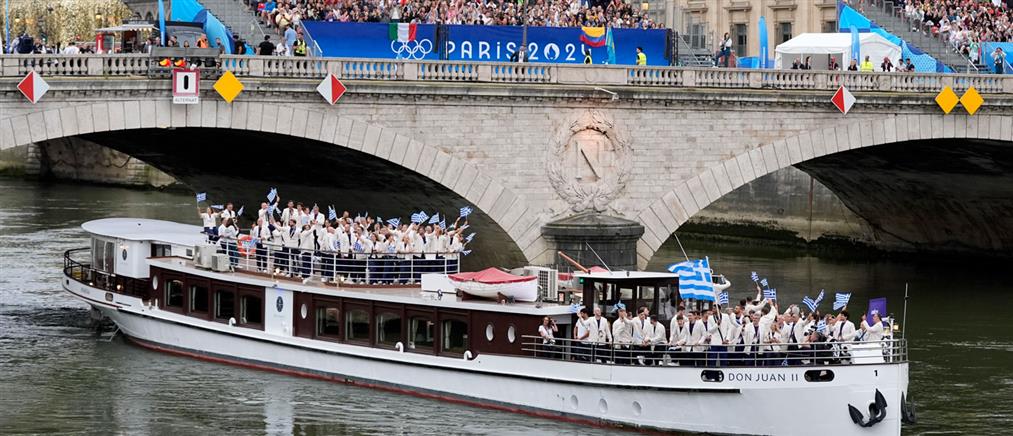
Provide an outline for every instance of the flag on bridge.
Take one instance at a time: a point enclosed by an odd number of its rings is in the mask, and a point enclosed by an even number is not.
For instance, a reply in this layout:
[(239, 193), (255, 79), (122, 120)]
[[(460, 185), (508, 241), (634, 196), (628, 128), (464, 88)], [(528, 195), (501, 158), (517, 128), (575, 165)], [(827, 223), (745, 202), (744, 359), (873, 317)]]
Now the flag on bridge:
[(582, 26), (581, 28), (582, 32), (579, 38), (581, 42), (590, 47), (596, 48), (605, 46), (606, 42), (606, 27), (594, 27)]
[(668, 266), (667, 270), (679, 275), (679, 290), (681, 298), (686, 299), (696, 299), (704, 301), (715, 301), (715, 296), (711, 270), (709, 266), (709, 258), (690, 260), (674, 264)]
[(203, 193), (197, 193), (196, 196), (196, 202), (199, 203), (205, 201), (206, 201), (206, 192), (201, 192)]
[(846, 307), (851, 297), (851, 293), (836, 293), (835, 297), (835, 301), (833, 306), (833, 310), (839, 310)]
[(417, 40), (416, 39), (417, 33), (417, 25), (414, 23), (404, 23), (390, 22), (388, 30), (388, 34), (389, 40), (405, 43)]

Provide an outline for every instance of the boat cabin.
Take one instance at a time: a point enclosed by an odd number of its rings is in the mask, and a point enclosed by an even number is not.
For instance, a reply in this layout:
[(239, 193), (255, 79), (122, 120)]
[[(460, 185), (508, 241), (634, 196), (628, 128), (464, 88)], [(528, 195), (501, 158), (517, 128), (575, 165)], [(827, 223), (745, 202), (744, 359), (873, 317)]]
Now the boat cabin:
[(635, 316), (640, 307), (647, 307), (652, 315), (657, 315), (660, 321), (667, 323), (677, 313), (678, 289), (678, 274), (665, 272), (627, 271), (593, 271), (588, 273), (580, 272), (574, 273), (575, 286), (581, 286), (584, 304), (590, 308), (598, 307), (607, 318), (614, 319), (617, 315), (618, 303), (622, 303), (631, 316)]

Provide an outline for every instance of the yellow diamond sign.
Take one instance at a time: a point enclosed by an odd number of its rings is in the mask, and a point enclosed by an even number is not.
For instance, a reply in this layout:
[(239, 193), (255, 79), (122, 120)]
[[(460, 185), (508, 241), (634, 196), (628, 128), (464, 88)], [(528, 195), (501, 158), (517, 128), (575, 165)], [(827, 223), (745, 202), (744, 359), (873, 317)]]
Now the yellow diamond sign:
[(213, 87), (222, 97), (226, 101), (230, 103), (241, 93), (244, 87), (231, 71), (226, 71), (215, 83)]
[(947, 86), (936, 96), (935, 101), (944, 112), (944, 113), (949, 114), (959, 101), (958, 97), (951, 87)]
[(972, 85), (960, 98), (960, 102), (968, 113), (969, 115), (974, 115), (983, 103), (983, 99)]

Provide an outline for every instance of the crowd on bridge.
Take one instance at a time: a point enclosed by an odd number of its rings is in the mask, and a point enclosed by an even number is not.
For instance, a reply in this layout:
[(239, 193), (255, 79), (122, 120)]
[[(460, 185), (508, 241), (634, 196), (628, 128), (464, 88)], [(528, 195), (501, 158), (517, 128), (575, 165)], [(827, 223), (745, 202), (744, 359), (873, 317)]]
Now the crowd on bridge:
[[(776, 300), (762, 298), (759, 291), (755, 299), (742, 299), (735, 307), (726, 308), (716, 305), (704, 310), (689, 310), (681, 303), (667, 327), (646, 307), (640, 307), (635, 315), (619, 305), (614, 321), (610, 321), (602, 315), (601, 308), (595, 307), (591, 315), (585, 307), (580, 309), (573, 333), (571, 356), (577, 360), (630, 365), (723, 366), (731, 365), (768, 366), (844, 363), (848, 361), (847, 349), (856, 342), (876, 342), (892, 337), (892, 330), (875, 310), (870, 320), (863, 314), (857, 328), (846, 306), (838, 314), (822, 314), (817, 310), (807, 313), (797, 305), (790, 305), (781, 314)], [(564, 343), (555, 337), (559, 330), (551, 318), (545, 317), (538, 331), (541, 338), (541, 354), (550, 357), (561, 357)]]
[(304, 21), (365, 22), (406, 22), (422, 24), (544, 26), (554, 27), (605, 26), (620, 28), (660, 28), (663, 24), (656, 23), (632, 3), (621, 0), (538, 0), (517, 2), (506, 0), (495, 1), (461, 0), (280, 0), (246, 0), (249, 6), (264, 24), (273, 28), (280, 34)]
[(986, 42), (1013, 42), (1013, 7), (999, 0), (899, 0), (897, 5), (903, 5), (905, 16), (916, 23), (920, 23), (927, 32), (939, 37), (955, 50), (977, 63), (981, 61), (982, 56), (991, 56), (996, 53), (982, 53), (981, 43)]
[[(240, 226), (243, 208), (236, 212), (232, 203), (217, 207), (198, 208), (198, 213), (210, 242), (218, 244), (220, 252), (227, 254), (233, 267), (237, 267), (241, 257), (251, 259), (246, 269), (305, 279), (317, 276), (325, 282), (341, 279), (366, 281), (367, 258), (380, 267), (373, 267), (374, 274), (367, 277), (370, 282), (406, 282), (417, 278), (430, 265), (451, 265), (454, 270), (460, 257), (469, 253), (465, 246), (474, 239), (475, 233), (463, 234), (470, 227), (466, 219), (472, 210), (467, 207), (461, 209), (462, 215), (448, 225), (446, 216), (429, 215), (424, 212), (413, 213), (411, 221), (402, 223), (400, 218), (384, 219), (363, 214), (352, 217), (347, 210), (340, 215), (330, 206), (326, 216), (316, 204), (311, 207), (290, 200), (285, 208), (278, 208), (276, 201), (262, 203), (256, 218), (244, 232)], [(411, 273), (402, 270), (412, 266)]]

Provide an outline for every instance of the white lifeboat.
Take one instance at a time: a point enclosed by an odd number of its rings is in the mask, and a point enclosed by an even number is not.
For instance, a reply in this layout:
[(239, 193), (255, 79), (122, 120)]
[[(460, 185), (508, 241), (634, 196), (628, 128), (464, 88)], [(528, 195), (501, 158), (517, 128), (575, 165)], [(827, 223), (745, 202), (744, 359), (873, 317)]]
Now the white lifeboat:
[(511, 297), (516, 301), (533, 302), (538, 299), (538, 287), (537, 276), (519, 276), (508, 273), (495, 268), (489, 268), (476, 272), (466, 272), (448, 275), (448, 278), (455, 288), (471, 295), (485, 298), (496, 299), (500, 295)]

